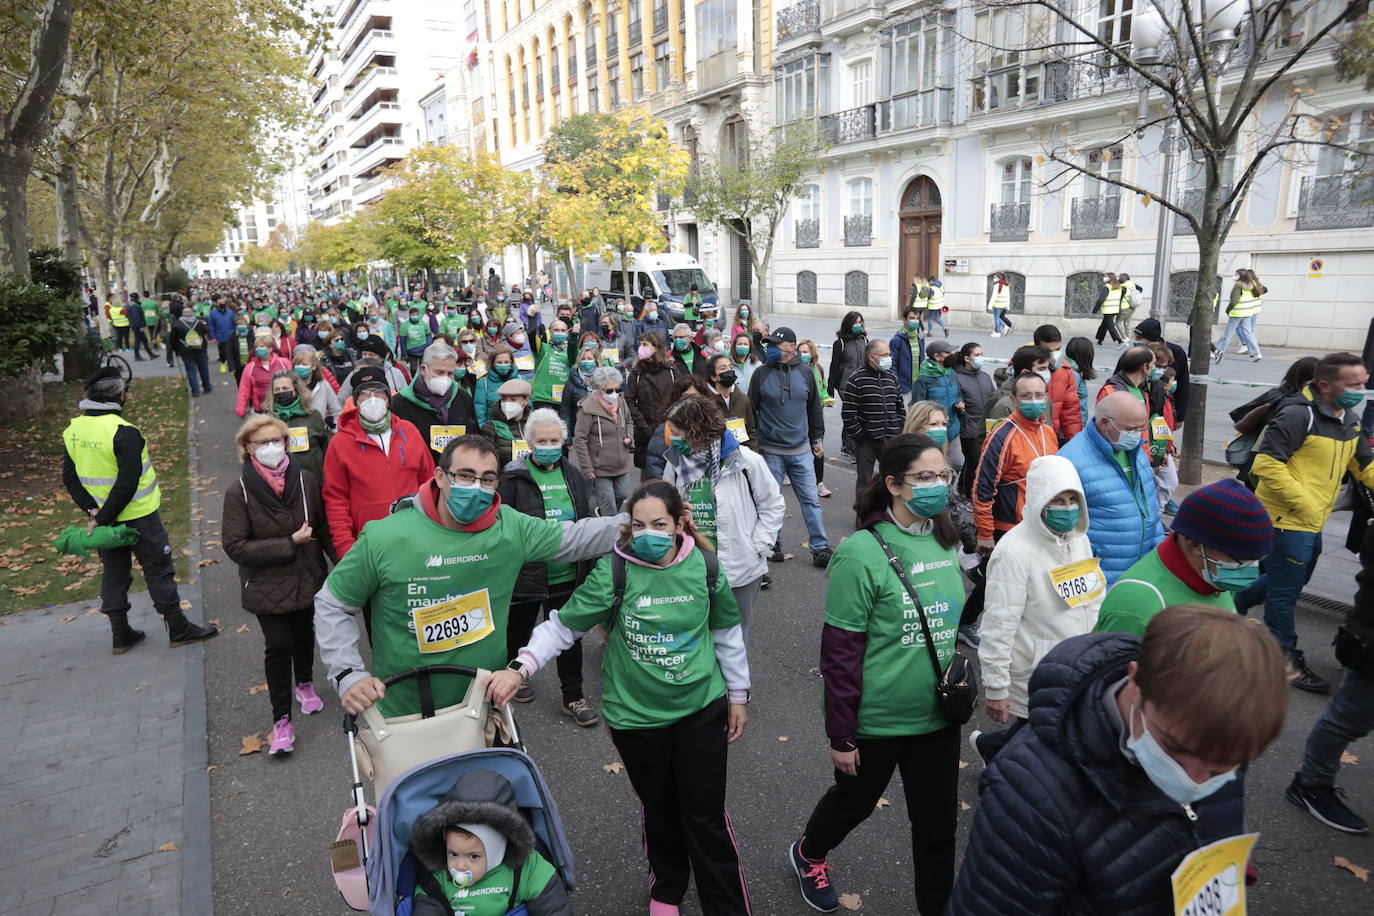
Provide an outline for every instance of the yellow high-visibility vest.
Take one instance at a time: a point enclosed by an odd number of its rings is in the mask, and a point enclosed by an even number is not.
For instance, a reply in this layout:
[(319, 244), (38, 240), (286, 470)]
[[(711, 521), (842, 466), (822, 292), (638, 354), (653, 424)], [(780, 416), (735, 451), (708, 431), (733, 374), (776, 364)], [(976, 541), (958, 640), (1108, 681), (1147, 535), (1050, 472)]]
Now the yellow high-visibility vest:
[(1126, 291), (1124, 287), (1119, 287), (1115, 289), (1108, 288), (1108, 290), (1099, 312), (1104, 315), (1113, 315), (1118, 314), (1121, 310), (1123, 302), (1126, 296)]
[[(112, 441), (121, 426), (136, 427), (116, 413), (78, 416), (71, 421), (63, 435), (64, 444), (82, 485), (102, 508), (116, 481), (118, 469)], [(146, 516), (159, 509), (161, 497), (155, 473), (150, 460), (145, 439), (141, 460), (142, 466), (135, 493), (115, 521), (121, 522)]]
[(111, 324), (116, 327), (128, 327), (130, 323), (126, 307), (112, 304), (109, 308), (109, 312)]
[(1241, 288), (1239, 300), (1228, 310), (1228, 316), (1239, 318), (1247, 317), (1260, 313), (1263, 301), (1262, 296), (1255, 291), (1250, 289)]
[(990, 297), (988, 307), (989, 311), (996, 309), (1006, 309), (1010, 307), (1010, 286), (1003, 286), (999, 288), (994, 283), (994, 290)]
[(930, 289), (930, 295), (928, 301), (928, 309), (933, 310), (941, 310), (944, 306), (945, 296), (942, 287), (932, 286)]

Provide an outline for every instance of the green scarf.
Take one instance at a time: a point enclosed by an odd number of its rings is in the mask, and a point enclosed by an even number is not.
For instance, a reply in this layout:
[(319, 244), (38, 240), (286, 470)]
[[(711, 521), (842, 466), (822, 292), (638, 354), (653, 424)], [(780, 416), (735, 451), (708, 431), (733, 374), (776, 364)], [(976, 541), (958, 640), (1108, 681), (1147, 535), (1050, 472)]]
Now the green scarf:
[(491, 422), (494, 430), (497, 434), (499, 438), (513, 441), (514, 437), (510, 430), (509, 425), (505, 422), (500, 420), (492, 419)]
[(273, 413), (278, 419), (287, 420), (293, 416), (302, 416), (307, 415), (309, 411), (303, 406), (299, 397), (297, 397), (290, 403), (286, 405), (280, 405), (274, 400), (272, 405)]
[(364, 431), (370, 434), (377, 435), (387, 431), (391, 425), (391, 415), (389, 411), (381, 420), (374, 424), (370, 422), (359, 413), (358, 418), (360, 425)]

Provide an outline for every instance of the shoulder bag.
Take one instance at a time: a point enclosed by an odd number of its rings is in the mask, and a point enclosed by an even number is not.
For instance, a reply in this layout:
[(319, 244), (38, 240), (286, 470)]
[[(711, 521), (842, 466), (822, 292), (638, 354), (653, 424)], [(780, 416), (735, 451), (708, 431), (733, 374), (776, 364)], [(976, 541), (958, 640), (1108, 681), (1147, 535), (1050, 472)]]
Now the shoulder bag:
[(875, 528), (868, 528), (870, 532), (884, 552), (889, 563), (917, 610), (926, 644), (936, 677), (935, 686), (936, 706), (943, 717), (952, 724), (963, 725), (971, 719), (976, 706), (978, 692), (976, 679), (971, 662), (956, 650), (948, 667), (942, 670), (923, 607), (915, 589), (906, 575), (901, 563)]

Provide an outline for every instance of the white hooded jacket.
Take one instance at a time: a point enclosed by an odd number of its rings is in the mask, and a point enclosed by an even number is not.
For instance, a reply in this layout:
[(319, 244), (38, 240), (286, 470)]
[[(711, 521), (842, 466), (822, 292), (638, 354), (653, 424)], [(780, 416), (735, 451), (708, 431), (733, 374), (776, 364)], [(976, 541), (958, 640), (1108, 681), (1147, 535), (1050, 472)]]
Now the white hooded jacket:
[[(999, 541), (990, 558), (987, 571), (986, 602), (979, 629), (979, 656), (986, 700), (1009, 699), (1012, 716), (1027, 717), (1027, 684), (1036, 665), (1055, 645), (1068, 638), (1091, 632), (1096, 623), (1105, 591), (1093, 601), (1073, 609), (1056, 591), (1049, 571), (1094, 556), (1088, 536), (1088, 511), (1079, 476), (1070, 460), (1057, 456), (1043, 456), (1032, 461), (1027, 476), (1027, 494), (1022, 520)], [(1041, 513), (1063, 491), (1077, 492), (1081, 511), (1077, 526), (1066, 535), (1057, 535), (1046, 526)]]

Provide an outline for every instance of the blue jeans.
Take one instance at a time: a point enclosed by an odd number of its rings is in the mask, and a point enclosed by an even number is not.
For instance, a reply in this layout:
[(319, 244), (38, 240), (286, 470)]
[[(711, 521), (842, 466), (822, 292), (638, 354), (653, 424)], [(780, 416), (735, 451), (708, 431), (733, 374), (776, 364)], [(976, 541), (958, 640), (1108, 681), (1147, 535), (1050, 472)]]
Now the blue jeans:
[(932, 335), (937, 324), (946, 331), (946, 337), (948, 329), (946, 322), (940, 309), (928, 309), (926, 315), (927, 333)]
[(1216, 350), (1225, 352), (1229, 346), (1233, 335), (1239, 337), (1241, 343), (1251, 355), (1262, 355), (1254, 333), (1258, 315), (1228, 318), (1228, 322), (1221, 338), (1216, 345)]
[(1314, 786), (1334, 786), (1340, 765), (1341, 754), (1349, 744), (1370, 734), (1374, 729), (1374, 678), (1353, 669), (1346, 669), (1339, 688), (1312, 728), (1307, 740), (1300, 773), (1305, 783)]
[(203, 392), (209, 393), (212, 389), (208, 358), (208, 353), (204, 348), (197, 350), (186, 350), (182, 355), (183, 365), (193, 397), (198, 396)]
[(781, 455), (765, 453), (763, 457), (781, 489), (784, 474), (788, 477), (799, 504), (809, 535), (809, 547), (813, 552), (826, 549), (828, 545), (817, 491), (812, 451), (807, 451), (801, 454), (793, 455)]
[(993, 308), (994, 322), (994, 332), (1001, 332), (1004, 326), (1008, 331), (1012, 327), (1010, 323), (1006, 321), (1005, 316), (1006, 310), (999, 308)]
[(1322, 551), (1321, 533), (1275, 529), (1274, 550), (1263, 562), (1264, 573), (1251, 585), (1237, 595), (1235, 604), (1242, 609), (1264, 604), (1264, 621), (1286, 653), (1296, 649), (1295, 608), (1302, 591), (1310, 579)]

